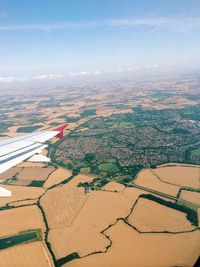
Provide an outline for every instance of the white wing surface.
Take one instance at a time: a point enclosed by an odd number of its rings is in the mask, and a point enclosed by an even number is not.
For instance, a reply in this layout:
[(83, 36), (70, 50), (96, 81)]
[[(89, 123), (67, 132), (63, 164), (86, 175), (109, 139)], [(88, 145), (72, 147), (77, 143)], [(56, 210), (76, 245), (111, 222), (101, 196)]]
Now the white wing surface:
[[(11, 138), (4, 140), (0, 141), (0, 173), (4, 172), (10, 168), (32, 157), (33, 155), (38, 154), (45, 148), (49, 145), (44, 142), (56, 136), (60, 137), (58, 138), (63, 138), (63, 132), (67, 125), (64, 125), (52, 131), (48, 131), (36, 132), (18, 137)], [(8, 192), (6, 193), (4, 189), (0, 186), (0, 197), (5, 196)]]

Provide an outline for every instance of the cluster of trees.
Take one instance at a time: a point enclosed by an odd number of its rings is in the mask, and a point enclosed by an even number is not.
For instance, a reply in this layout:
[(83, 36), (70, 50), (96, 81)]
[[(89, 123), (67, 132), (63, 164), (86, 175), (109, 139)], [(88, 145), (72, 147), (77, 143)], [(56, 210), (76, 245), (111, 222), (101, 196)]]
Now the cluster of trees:
[(73, 252), (75, 253), (72, 253), (65, 257), (61, 258), (58, 260), (57, 259), (56, 266), (57, 267), (59, 267), (68, 262), (75, 259), (80, 258), (79, 254), (77, 252)]
[(37, 180), (33, 180), (29, 185), (29, 186), (38, 187), (42, 187), (44, 183), (44, 181)]

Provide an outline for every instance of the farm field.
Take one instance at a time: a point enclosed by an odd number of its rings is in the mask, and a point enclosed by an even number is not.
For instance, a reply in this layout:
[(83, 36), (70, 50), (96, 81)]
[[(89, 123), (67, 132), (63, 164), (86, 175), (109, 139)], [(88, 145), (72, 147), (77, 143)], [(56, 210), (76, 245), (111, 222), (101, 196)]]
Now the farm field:
[(116, 182), (110, 182), (106, 184), (102, 189), (107, 191), (120, 192), (124, 190), (125, 190), (125, 186)]
[(146, 191), (136, 188), (131, 187), (127, 187), (123, 190), (122, 194), (131, 201), (132, 201), (133, 204), (135, 204), (135, 203), (139, 197), (141, 195), (146, 193)]
[(73, 174), (70, 171), (63, 168), (59, 168), (57, 169), (49, 175), (48, 179), (45, 182), (43, 186), (43, 187), (48, 188), (49, 188), (55, 185), (60, 183), (70, 177)]
[(128, 219), (129, 223), (135, 227), (138, 231), (143, 232), (166, 232), (164, 231), (171, 232), (180, 232), (189, 231), (195, 228), (191, 224), (186, 217), (187, 214), (171, 208), (165, 206), (150, 200), (146, 199), (140, 198), (137, 203)]
[(182, 190), (180, 195), (179, 198), (185, 200), (189, 201), (196, 204), (200, 206), (200, 192), (189, 191), (187, 190)]
[(4, 198), (0, 198), (0, 207), (2, 207), (9, 203), (16, 201), (27, 200), (36, 199), (40, 197), (45, 191), (45, 189), (44, 188), (36, 187), (15, 186), (13, 186), (15, 185), (2, 185), (2, 187), (12, 191), (12, 196)]
[(42, 215), (40, 211), (36, 205), (31, 205), (33, 206), (22, 207), (1, 211), (0, 212), (1, 237), (2, 236), (7, 236), (15, 234), (20, 232), (21, 231), (37, 229), (42, 229), (44, 231), (45, 227)]
[(200, 235), (199, 231), (189, 233), (171, 234), (140, 234), (127, 225), (122, 221), (118, 221), (118, 223), (106, 231), (106, 235), (108, 235), (112, 241), (112, 247), (105, 253), (94, 254), (84, 258), (74, 260), (62, 266), (67, 267), (97, 267), (136, 266), (146, 266), (150, 267), (161, 266), (193, 266), (199, 255), (200, 245), (199, 241)]
[(35, 168), (33, 167), (42, 168), (46, 166), (46, 163), (36, 162), (24, 161), (26, 162), (23, 162), (19, 164), (18, 163), (18, 167), (25, 168), (30, 168), (32, 167)]
[(72, 222), (74, 218), (84, 204), (87, 198), (86, 196), (83, 188), (79, 188), (66, 184), (66, 185), (49, 190), (41, 199), (41, 201), (40, 201), (46, 215), (47, 219), (50, 229), (52, 229), (64, 226), (69, 226)]
[(132, 206), (132, 202), (121, 194), (109, 192), (101, 191), (95, 191), (90, 194), (85, 204), (78, 214), (73, 222), (69, 227), (65, 227), (56, 229), (50, 231), (49, 237), (49, 241), (50, 241), (57, 257), (60, 258), (70, 254), (76, 251), (80, 256), (84, 256), (94, 252), (101, 251), (105, 251), (107, 246), (109, 245), (109, 241), (101, 232), (109, 225), (115, 223), (117, 218), (125, 217), (129, 212)]
[(166, 167), (160, 167), (156, 169), (152, 170), (152, 172), (165, 182), (180, 186), (184, 186), (189, 187), (196, 189), (198, 189), (200, 186), (200, 167), (178, 166), (170, 166)]
[(15, 267), (13, 266), (20, 267), (49, 267), (53, 267), (53, 263), (51, 257), (48, 252), (46, 246), (42, 243), (44, 242), (32, 242), (34, 243), (25, 244), (17, 246), (3, 250), (0, 251), (0, 267)]
[(45, 181), (51, 173), (55, 171), (55, 168), (49, 167), (45, 168), (35, 167), (26, 167), (28, 168), (24, 168), (17, 174), (16, 178), (17, 179), (13, 181), (12, 184), (19, 185), (27, 185), (31, 184), (32, 181)]
[(159, 192), (173, 196), (177, 196), (178, 192), (180, 187), (162, 182), (156, 175), (154, 175), (150, 169), (145, 169), (147, 170), (142, 170), (138, 175), (134, 182), (136, 184), (150, 189), (155, 190)]
[(78, 174), (77, 176), (76, 174), (75, 178), (74, 176), (72, 180), (70, 180), (69, 184), (74, 187), (76, 187), (81, 183), (89, 182), (90, 181), (94, 179), (95, 177), (91, 175)]
[(18, 167), (14, 167), (1, 174), (0, 175), (0, 181), (1, 183), (5, 181), (10, 179), (17, 174), (23, 169)]

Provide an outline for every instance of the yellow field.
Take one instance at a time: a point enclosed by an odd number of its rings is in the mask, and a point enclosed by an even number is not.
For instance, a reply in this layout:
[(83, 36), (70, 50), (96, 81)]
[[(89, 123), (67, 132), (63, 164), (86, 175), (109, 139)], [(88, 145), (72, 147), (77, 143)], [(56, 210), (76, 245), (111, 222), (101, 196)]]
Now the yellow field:
[(63, 168), (59, 168), (49, 175), (48, 179), (46, 180), (43, 186), (43, 187), (48, 188), (52, 186), (60, 183), (70, 177), (73, 174), (70, 171)]
[(82, 183), (90, 181), (94, 179), (94, 178), (91, 174), (90, 176), (82, 174), (79, 174), (73, 178), (68, 184), (70, 184), (70, 185), (75, 187), (78, 186), (79, 183)]
[(138, 175), (134, 183), (144, 187), (170, 195), (175, 196), (177, 196), (179, 189), (179, 187), (174, 185), (167, 184), (161, 181), (148, 169), (144, 170), (142, 170)]
[(51, 229), (63, 226), (68, 226), (73, 220), (77, 213), (83, 205), (86, 200), (86, 196), (84, 190), (84, 188), (79, 188), (73, 187), (67, 184), (67, 185), (49, 190), (41, 199), (41, 204), (45, 212), (48, 222), (49, 225)]
[(163, 181), (167, 182), (180, 186), (184, 186), (194, 188), (196, 189), (200, 187), (200, 168), (196, 167), (182, 166), (170, 166), (166, 167), (161, 167), (152, 170), (153, 172), (154, 173), (160, 177)]
[(109, 183), (105, 185), (102, 189), (108, 191), (120, 192), (124, 190), (125, 188), (125, 186), (121, 184), (114, 182), (109, 182)]
[(49, 240), (56, 255), (58, 259), (74, 252), (78, 252), (80, 256), (83, 256), (96, 251), (105, 251), (106, 247), (109, 243), (109, 240), (100, 232), (111, 224), (115, 223), (117, 219), (125, 216), (129, 213), (132, 205), (132, 201), (122, 195), (123, 194), (103, 191), (95, 191), (90, 193), (89, 197), (71, 225), (69, 227), (65, 227), (51, 230), (49, 236)]
[(28, 168), (33, 167), (38, 167), (42, 168), (46, 166), (46, 163), (36, 162), (32, 162), (27, 161), (23, 162), (17, 165), (19, 167), (25, 168), (30, 167)]
[(189, 201), (198, 205), (200, 205), (200, 192), (194, 192), (186, 190), (182, 190), (180, 195), (179, 198), (185, 200)]
[(136, 188), (130, 187), (128, 187), (122, 192), (123, 196), (124, 196), (131, 200), (132, 202), (133, 205), (135, 202), (141, 194), (146, 194), (146, 191), (141, 190)]
[(193, 266), (199, 255), (200, 247), (200, 232), (197, 231), (189, 233), (173, 234), (140, 234), (124, 223), (124, 222), (120, 221), (115, 225), (105, 232), (112, 239), (112, 247), (108, 249), (107, 253), (92, 255), (82, 259), (74, 260), (62, 266), (65, 267), (115, 267), (119, 267), (126, 266), (130, 267), (134, 266), (141, 267), (154, 267), (185, 266)]
[(8, 203), (15, 201), (18, 201), (30, 199), (36, 199), (40, 197), (45, 191), (45, 189), (40, 187), (28, 187), (20, 186), (4, 185), (0, 185), (3, 187), (7, 189), (12, 191), (12, 197), (0, 198), (0, 207), (4, 206)]
[(48, 252), (47, 249), (43, 243), (44, 242), (32, 242), (34, 243), (24, 244), (10, 248), (3, 250), (0, 251), (0, 267), (54, 267), (51, 257)]
[(150, 231), (158, 232), (167, 231), (171, 232), (175, 232), (188, 231), (194, 229), (190, 222), (186, 219), (186, 213), (181, 212), (171, 208), (165, 206), (150, 200), (142, 198), (140, 198), (137, 203), (128, 219), (129, 223), (137, 229), (142, 232), (152, 232)]
[(104, 109), (98, 109), (96, 110), (96, 114), (100, 116), (109, 116), (114, 113), (114, 109), (110, 108), (111, 109), (107, 108), (108, 109), (102, 108)]
[(34, 205), (34, 206), (21, 207), (13, 209), (8, 210), (0, 211), (0, 220), (1, 232), (1, 236), (6, 236), (18, 233), (18, 232), (28, 230), (34, 229), (38, 229), (40, 228), (44, 230), (45, 228), (42, 215), (38, 207)]
[(1, 174), (0, 175), (0, 182), (2, 182), (8, 179), (10, 179), (19, 172), (20, 172), (22, 168), (14, 167)]
[(21, 170), (17, 176), (17, 179), (21, 181), (26, 180), (24, 181), (29, 181), (29, 182), (33, 180), (39, 181), (43, 181), (47, 179), (47, 177), (56, 169), (51, 167), (46, 168), (32, 167), (28, 168), (25, 168)]

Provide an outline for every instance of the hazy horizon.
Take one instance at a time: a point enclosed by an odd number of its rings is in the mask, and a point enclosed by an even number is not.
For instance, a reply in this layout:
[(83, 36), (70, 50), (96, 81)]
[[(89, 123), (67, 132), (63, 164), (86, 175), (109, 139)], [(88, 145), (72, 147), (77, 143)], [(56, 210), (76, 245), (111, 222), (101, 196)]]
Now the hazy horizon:
[(32, 0), (28, 2), (24, 0), (18, 1), (0, 1), (0, 36), (1, 46), (0, 55), (1, 59), (0, 68), (0, 85), (26, 82), (30, 83), (47, 80), (59, 83), (59, 81), (83, 79), (105, 75), (117, 76), (128, 73), (134, 75), (151, 70), (155, 73), (164, 72), (199, 70), (200, 62), (199, 58), (200, 52), (199, 42), (200, 38), (200, 17), (198, 12), (200, 8), (199, 1), (176, 0), (170, 3), (159, 0), (142, 1), (136, 0), (131, 0), (120, 1), (116, 0), (104, 1), (81, 0), (73, 1), (56, 0), (46, 1)]

